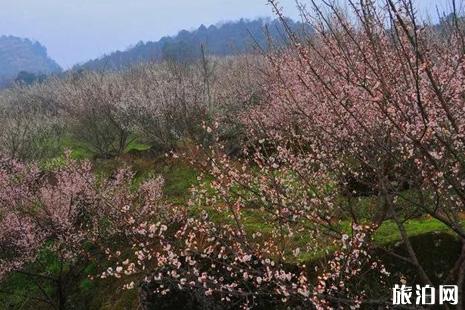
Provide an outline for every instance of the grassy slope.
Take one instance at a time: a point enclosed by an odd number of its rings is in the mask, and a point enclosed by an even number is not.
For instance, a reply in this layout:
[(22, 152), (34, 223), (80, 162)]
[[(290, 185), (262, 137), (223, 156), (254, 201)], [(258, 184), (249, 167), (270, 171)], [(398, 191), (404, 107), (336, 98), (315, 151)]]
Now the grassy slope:
[[(197, 182), (195, 170), (187, 164), (179, 160), (155, 159), (139, 155), (148, 148), (141, 144), (135, 143), (128, 149), (129, 153), (141, 153), (135, 156), (127, 156), (119, 159), (97, 162), (100, 171), (104, 173), (123, 165), (129, 164), (134, 168), (138, 182), (151, 175), (163, 175), (165, 179), (165, 193), (171, 203), (182, 203), (188, 200), (190, 187)], [(80, 279), (73, 290), (73, 299), (79, 304), (78, 309), (135, 309), (137, 304), (137, 290), (127, 291), (121, 291), (122, 281), (90, 281), (86, 279)], [(27, 297), (37, 290), (33, 284), (22, 276), (14, 276), (1, 288), (16, 292), (19, 297), (8, 296), (0, 294), (0, 301), (8, 297), (8, 301), (16, 305), (16, 309), (41, 309), (38, 303)], [(404, 223), (410, 236), (418, 236), (434, 232), (448, 232), (447, 228), (435, 219), (427, 218), (417, 218)], [(400, 239), (399, 233), (394, 222), (386, 221), (378, 230), (373, 238), (377, 245), (384, 246), (396, 244)], [(245, 218), (246, 228), (252, 231), (259, 231), (265, 234), (270, 232), (270, 227), (264, 222), (261, 215), (251, 212)], [(77, 158), (88, 158), (92, 155), (82, 148), (73, 148), (72, 157)], [(299, 260), (309, 260), (315, 258), (314, 254), (302, 253)], [(305, 244), (306, 238), (302, 235), (297, 242)], [(0, 309), (6, 308), (4, 304), (0, 303)]]

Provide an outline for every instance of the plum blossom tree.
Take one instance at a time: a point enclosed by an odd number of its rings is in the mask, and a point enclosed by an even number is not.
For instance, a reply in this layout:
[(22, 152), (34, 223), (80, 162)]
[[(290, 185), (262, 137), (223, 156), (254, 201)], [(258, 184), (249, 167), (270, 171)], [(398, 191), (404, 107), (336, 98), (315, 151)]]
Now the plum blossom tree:
[[(405, 251), (401, 253), (384, 249), (390, 255), (408, 264), (415, 273), (415, 279), (424, 284), (436, 284), (420, 258), (408, 235), (405, 223), (416, 216), (430, 216), (446, 226), (462, 243), (462, 249), (450, 271), (439, 280), (449, 284), (456, 283), (462, 291), (465, 274), (465, 232), (460, 219), (465, 207), (464, 127), (465, 99), (464, 26), (454, 9), (453, 18), (443, 20), (439, 29), (417, 19), (412, 1), (348, 1), (349, 13), (329, 2), (319, 5), (311, 0), (310, 11), (300, 4), (302, 16), (313, 29), (309, 37), (296, 36), (289, 28), (277, 1), (269, 0), (287, 30), (291, 45), (266, 56), (263, 99), (252, 104), (240, 117), (247, 130), (248, 140), (240, 158), (232, 159), (220, 143), (204, 147), (208, 156), (191, 159), (203, 172), (187, 206), (165, 206), (161, 195), (162, 179), (150, 179), (133, 191), (131, 172), (123, 169), (108, 179), (97, 179), (89, 164), (72, 162), (50, 174), (41, 172), (36, 167), (6, 160), (0, 169), (0, 243), (6, 250), (1, 258), (1, 275), (14, 271), (25, 272), (28, 263), (36, 261), (41, 248), (50, 248), (63, 262), (72, 263), (89, 255), (85, 245), (88, 241), (104, 250), (108, 263), (99, 277), (127, 278), (126, 289), (141, 288), (143, 304), (155, 295), (170, 297), (187, 292), (192, 303), (213, 309), (219, 302), (232, 309), (265, 306), (271, 307), (356, 308), (364, 305), (388, 306), (389, 298), (369, 295), (364, 280), (368, 274), (374, 274), (381, 285), (388, 273), (381, 262), (372, 255), (374, 234), (388, 220), (396, 226)], [(107, 84), (103, 96), (124, 98), (124, 103), (143, 102), (142, 112), (151, 111), (145, 129), (174, 115), (169, 111), (180, 102), (196, 106), (206, 94), (211, 104), (213, 84), (196, 91), (196, 86), (205, 86), (194, 76), (181, 78), (178, 72), (156, 72), (165, 76), (156, 81), (159, 89), (135, 75), (124, 95)], [(186, 124), (197, 119), (186, 117), (174, 129), (161, 123), (163, 137), (173, 134), (178, 137)], [(204, 130), (214, 137), (226, 120), (219, 118), (216, 122), (204, 123)], [(376, 207), (367, 214), (360, 206), (361, 196), (375, 197)], [(217, 96), (225, 100), (242, 87), (233, 86)], [(64, 308), (65, 299), (59, 297), (58, 308)], [(146, 78), (147, 73), (132, 71)], [(247, 91), (244, 97), (254, 102)], [(457, 308), (464, 308), (461, 299)]]
[[(290, 166), (296, 174), (305, 176), (305, 168), (313, 167), (321, 175), (329, 176), (346, 202), (340, 209), (340, 214), (354, 222), (369, 221), (375, 230), (386, 220), (394, 221), (398, 229), (407, 255), (390, 254), (411, 265), (421, 283), (432, 284), (432, 275), (428, 273), (412, 245), (405, 227), (406, 221), (421, 214), (426, 214), (444, 224), (464, 243), (460, 214), (463, 210), (462, 188), (464, 183), (462, 149), (463, 145), (464, 77), (464, 26), (456, 10), (456, 2), (452, 2), (453, 13), (436, 28), (418, 20), (413, 1), (371, 1), (348, 1), (350, 13), (342, 10), (331, 1), (320, 6), (311, 0), (310, 10), (300, 5), (302, 16), (314, 28), (314, 34), (303, 41), (289, 31), (293, 46), (269, 58), (273, 68), (270, 73), (269, 101), (256, 109), (245, 118), (257, 141), (266, 141), (268, 154), (262, 151), (260, 156), (273, 159), (277, 166)], [(356, 202), (359, 196), (368, 194), (378, 196), (378, 207), (369, 219), (361, 217)], [(454, 282), (463, 289), (464, 256), (462, 251), (452, 269), (441, 281)], [(284, 23), (285, 19), (277, 1), (268, 1)]]
[[(98, 254), (98, 249), (116, 240), (124, 242), (128, 227), (146, 221), (155, 216), (155, 212), (161, 205), (161, 190), (163, 182), (159, 177), (144, 182), (138, 191), (131, 191), (133, 173), (126, 169), (118, 170), (111, 179), (98, 178), (92, 171), (92, 165), (88, 162), (79, 163), (68, 159), (64, 165), (50, 172), (42, 171), (32, 164), (27, 165), (13, 160), (2, 159), (0, 166), (0, 243), (2, 250), (0, 256), (0, 281), (14, 271), (33, 278), (43, 293), (42, 300), (54, 308), (63, 309), (67, 307), (67, 286), (72, 278), (83, 273), (83, 266)], [(41, 254), (45, 251), (52, 254), (57, 260), (59, 267), (57, 272), (52, 272), (42, 268), (28, 268), (33, 264), (41, 264)], [(56, 297), (47, 293), (42, 284), (43, 280), (54, 285)]]
[[(145, 282), (156, 284), (154, 291), (165, 295), (176, 286), (180, 289), (201, 290), (205, 296), (218, 296), (232, 302), (239, 300), (244, 307), (253, 307), (259, 298), (263, 283), (270, 283), (266, 291), (272, 291), (276, 299), (291, 304), (299, 297), (319, 308), (357, 306), (364, 302), (389, 303), (389, 299), (377, 300), (350, 291), (358, 274), (363, 274), (363, 261), (383, 275), (387, 273), (378, 261), (371, 261), (367, 249), (375, 246), (369, 239), (386, 220), (395, 224), (401, 238), (404, 254), (384, 249), (387, 253), (410, 265), (420, 283), (434, 285), (433, 277), (419, 257), (407, 232), (405, 222), (415, 217), (427, 215), (445, 225), (465, 245), (460, 215), (463, 211), (463, 162), (464, 64), (463, 23), (454, 12), (452, 22), (443, 21), (438, 29), (417, 19), (413, 2), (385, 0), (382, 4), (372, 1), (348, 1), (351, 13), (345, 12), (331, 2), (321, 5), (311, 2), (313, 14), (300, 4), (302, 15), (315, 31), (303, 40), (288, 30), (293, 45), (268, 57), (271, 68), (268, 73), (267, 101), (244, 114), (244, 122), (249, 129), (250, 144), (245, 150), (246, 160), (233, 162), (219, 149), (211, 148), (210, 159), (205, 167), (213, 180), (210, 185), (195, 189), (192, 201), (193, 210), (202, 209), (206, 211), (204, 220), (189, 219), (193, 227), (183, 225), (172, 236), (190, 236), (184, 244), (164, 239), (157, 241), (164, 251), (142, 248), (137, 251), (139, 269), (146, 272)], [(316, 254), (322, 248), (335, 250), (318, 277), (311, 278), (309, 274), (287, 270), (285, 263), (302, 250), (296, 241), (303, 233), (310, 238), (304, 244), (304, 251)], [(462, 291), (464, 279), (464, 253), (463, 249), (451, 269), (440, 281), (457, 284)], [(359, 202), (362, 195), (376, 196), (376, 208), (368, 215), (361, 210)], [(252, 232), (247, 222), (252, 213), (267, 225), (267, 234)], [(277, 1), (268, 1), (285, 25), (285, 19)], [(223, 223), (208, 220), (207, 213), (228, 217)], [(147, 270), (145, 260), (155, 261), (156, 267)], [(346, 225), (353, 228), (352, 237), (348, 237)], [(263, 271), (270, 270), (273, 277)]]
[(55, 156), (61, 152), (59, 146), (63, 133), (64, 124), (58, 115), (56, 107), (50, 102), (50, 95), (46, 87), (39, 85), (32, 86), (12, 87), (11, 89), (2, 91), (0, 98), (0, 135), (1, 153), (21, 160), (42, 159)]
[[(150, 295), (174, 297), (186, 292), (191, 294), (190, 304), (198, 304), (202, 307), (213, 308), (220, 302), (224, 303), (222, 308), (252, 308), (256, 306), (303, 305), (313, 305), (320, 310), (331, 306), (359, 306), (363, 298), (363, 294), (356, 294), (344, 286), (347, 281), (355, 279), (361, 275), (362, 271), (372, 270), (372, 266), (367, 265), (371, 258), (364, 248), (367, 239), (366, 227), (354, 227), (353, 236), (343, 235), (340, 242), (340, 249), (329, 262), (327, 268), (317, 269), (319, 277), (311, 280), (305, 265), (294, 268), (285, 262), (290, 258), (279, 254), (278, 245), (271, 236), (262, 237), (259, 233), (248, 232), (233, 222), (219, 223), (210, 219), (206, 211), (199, 217), (171, 216), (168, 221), (147, 225), (134, 226), (132, 235), (134, 239), (131, 252), (119, 257), (121, 250), (117, 248), (107, 252), (109, 259), (116, 259), (115, 265), (102, 273), (100, 277), (128, 277), (143, 279), (140, 285), (147, 296), (145, 301), (150, 300)], [(133, 289), (136, 284), (129, 279), (126, 289)], [(298, 250), (294, 247), (294, 254), (298, 256)]]

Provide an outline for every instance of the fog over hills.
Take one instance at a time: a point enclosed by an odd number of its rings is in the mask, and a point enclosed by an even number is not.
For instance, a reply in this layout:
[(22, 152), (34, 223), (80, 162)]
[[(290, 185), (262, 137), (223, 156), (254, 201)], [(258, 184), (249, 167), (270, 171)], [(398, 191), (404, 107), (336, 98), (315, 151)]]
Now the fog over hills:
[[(107, 70), (117, 70), (140, 62), (159, 61), (172, 59), (178, 61), (191, 61), (201, 56), (202, 48), (209, 55), (222, 56), (235, 55), (250, 52), (258, 48), (267, 48), (271, 40), (275, 44), (283, 44), (287, 38), (282, 24), (278, 20), (264, 19), (249, 20), (242, 19), (235, 22), (229, 22), (218, 25), (212, 25), (208, 27), (204, 25), (193, 31), (182, 30), (174, 37), (164, 37), (157, 41), (140, 42), (124, 51), (117, 51), (74, 67), (74, 69)], [(305, 26), (288, 19), (288, 24), (294, 31), (299, 32), (305, 30)]]
[(4, 86), (16, 78), (21, 71), (37, 74), (43, 74), (47, 75), (53, 73), (61, 72), (61, 67), (53, 60), (48, 56), (46, 47), (39, 43), (31, 40), (12, 36), (0, 36), (0, 86)]
[[(252, 52), (257, 49), (267, 49), (271, 43), (279, 45), (285, 44), (286, 38), (285, 30), (278, 20), (261, 18), (253, 20), (241, 19), (237, 21), (208, 26), (202, 25), (194, 31), (181, 30), (176, 36), (166, 36), (157, 41), (140, 42), (122, 51), (116, 51), (93, 60), (74, 66), (73, 70), (117, 70), (126, 68), (137, 63), (168, 60), (185, 61), (189, 62), (199, 58), (203, 50), (207, 55), (222, 56), (234, 55)], [(36, 80), (34, 76), (41, 77), (62, 71), (61, 67), (52, 59), (48, 56), (47, 48), (40, 43), (29, 39), (2, 35), (0, 39), (0, 87), (8, 86), (17, 79)], [(288, 20), (289, 25), (295, 32), (308, 31), (303, 24)]]

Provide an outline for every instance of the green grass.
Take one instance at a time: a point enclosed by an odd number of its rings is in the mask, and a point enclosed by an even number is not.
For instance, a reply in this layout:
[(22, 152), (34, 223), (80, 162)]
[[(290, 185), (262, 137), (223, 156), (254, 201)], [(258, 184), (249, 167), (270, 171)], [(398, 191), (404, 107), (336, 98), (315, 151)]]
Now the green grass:
[[(76, 141), (72, 136), (68, 135), (61, 139), (61, 143), (60, 148), (62, 152), (66, 150), (71, 150), (71, 158), (76, 159), (90, 159), (95, 157), (95, 153), (84, 144), (79, 141)], [(149, 150), (152, 146), (140, 142), (137, 138), (133, 138), (130, 142), (122, 154), (142, 152)]]
[(165, 185), (164, 192), (169, 201), (176, 203), (186, 203), (189, 198), (190, 194), (189, 189), (195, 184), (197, 184), (197, 178), (198, 174), (196, 170), (184, 163), (180, 162), (176, 164), (171, 164), (163, 167), (158, 171), (164, 176), (165, 180)]
[(150, 145), (139, 142), (137, 139), (133, 139), (126, 148), (125, 151), (125, 153), (137, 152), (141, 152), (149, 150), (151, 147)]
[[(136, 187), (147, 178), (161, 174), (165, 180), (164, 193), (170, 203), (179, 204), (185, 204), (191, 195), (189, 189), (198, 183), (197, 179), (198, 173), (192, 166), (181, 160), (152, 157), (148, 151), (151, 147), (135, 140), (125, 150), (126, 156), (103, 160), (94, 160), (97, 172), (104, 174), (110, 173), (119, 167), (126, 166), (132, 167), (136, 173), (134, 183)], [(122, 283), (115, 281), (90, 281), (85, 278), (78, 281), (75, 288), (76, 298), (83, 298), (88, 300), (88, 305), (96, 309), (133, 309), (137, 303), (137, 290), (127, 291), (120, 291)], [(331, 244), (306, 252), (302, 249), (312, 242), (312, 236), (305, 234), (291, 237), (289, 242), (303, 250), (297, 259), (289, 255), (289, 262), (297, 261), (302, 262), (315, 261), (331, 253), (335, 249)], [(409, 220), (404, 224), (409, 236), (413, 237), (435, 233), (451, 233), (447, 227), (436, 219), (424, 217)], [(265, 239), (270, 237), (274, 227), (268, 219), (269, 215), (259, 210), (247, 210), (242, 213), (245, 229), (249, 232), (261, 232)], [(401, 239), (397, 226), (393, 221), (388, 220), (381, 225), (373, 236), (375, 244), (379, 246), (390, 246), (398, 243)], [(35, 287), (23, 276), (13, 275), (3, 288), (16, 291), (20, 295), (40, 295)], [(91, 152), (71, 139), (66, 139), (63, 143), (63, 149), (71, 149), (71, 157), (75, 159), (91, 159), (95, 156)], [(358, 215), (367, 218), (375, 212), (378, 202), (376, 197), (364, 197), (357, 200), (356, 204)], [(63, 155), (43, 162), (44, 167), (50, 168), (63, 164), (64, 160)], [(233, 221), (223, 214), (216, 212), (212, 212), (212, 219), (220, 223)], [(31, 303), (31, 300), (25, 301), (24, 297), (9, 297), (10, 301), (16, 304), (24, 302)], [(340, 225), (341, 230), (350, 233), (350, 225), (349, 221), (342, 221)], [(50, 261), (48, 267), (51, 273), (56, 266)], [(404, 200), (402, 207), (406, 210), (412, 209)], [(406, 193), (410, 199), (414, 199), (413, 193)], [(2, 305), (0, 301), (0, 309)]]
[(165, 183), (164, 188), (164, 194), (168, 202), (180, 204), (186, 203), (190, 196), (190, 189), (193, 185), (198, 183), (197, 179), (198, 173), (195, 169), (186, 163), (180, 160), (167, 159), (163, 157), (133, 158), (123, 158), (125, 157), (108, 160), (99, 160), (96, 164), (98, 173), (108, 175), (117, 169), (126, 166), (130, 167), (135, 173), (134, 186), (137, 187), (144, 181), (150, 178), (160, 175), (163, 177)]
[[(420, 218), (416, 219), (409, 220), (404, 224), (408, 235), (412, 237), (433, 232), (451, 232), (450, 228), (449, 228), (444, 224), (437, 220), (433, 218)], [(384, 222), (379, 228), (376, 232), (374, 236), (374, 240), (377, 245), (384, 245), (396, 242), (402, 239), (396, 224), (390, 220)]]
[[(413, 237), (435, 233), (445, 233), (453, 235), (452, 231), (443, 223), (436, 219), (428, 217), (423, 217), (409, 220), (404, 223), (405, 228), (409, 237)], [(266, 221), (266, 215), (257, 210), (247, 211), (242, 213), (245, 229), (250, 232), (259, 232), (266, 236), (270, 236), (273, 229), (273, 225)], [(397, 226), (393, 220), (387, 220), (379, 227), (373, 236), (374, 243), (378, 246), (390, 246), (402, 240)], [(329, 243), (326, 248), (321, 248), (311, 252), (302, 251), (297, 260), (303, 262), (319, 259), (332, 251), (332, 247)], [(296, 235), (291, 241), (294, 245), (302, 249), (308, 244), (312, 242), (310, 235)], [(340, 223), (340, 230), (349, 234), (351, 233), (350, 222), (344, 221)], [(213, 219), (222, 217), (216, 213)], [(462, 223), (465, 227), (465, 222)]]

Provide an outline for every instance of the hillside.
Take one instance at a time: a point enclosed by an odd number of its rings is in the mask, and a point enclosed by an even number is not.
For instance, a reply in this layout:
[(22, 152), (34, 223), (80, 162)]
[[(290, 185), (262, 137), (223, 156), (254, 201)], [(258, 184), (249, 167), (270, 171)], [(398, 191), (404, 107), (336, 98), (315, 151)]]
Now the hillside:
[(12, 36), (0, 36), (0, 87), (5, 85), (15, 79), (19, 73), (23, 71), (38, 74), (48, 74), (62, 71), (59, 65), (47, 55), (47, 49), (38, 42)]
[[(155, 42), (150, 41), (146, 42), (140, 42), (124, 51), (117, 51), (94, 60), (89, 61), (81, 65), (75, 66), (75, 69), (106, 70), (117, 70), (137, 63), (170, 59), (178, 61), (190, 61), (201, 56), (201, 45), (205, 48), (207, 54), (212, 55), (221, 56), (236, 55), (251, 51), (259, 46), (267, 49), (270, 39), (277, 44), (282, 44), (285, 40), (286, 36), (283, 26), (278, 20), (258, 19), (253, 21), (242, 19), (236, 22), (230, 22), (219, 25), (212, 25), (208, 27), (202, 25), (197, 29), (193, 31), (182, 30), (177, 35), (172, 37), (166, 36)], [(289, 26), (295, 31), (300, 32), (305, 29), (303, 24), (288, 20)]]

